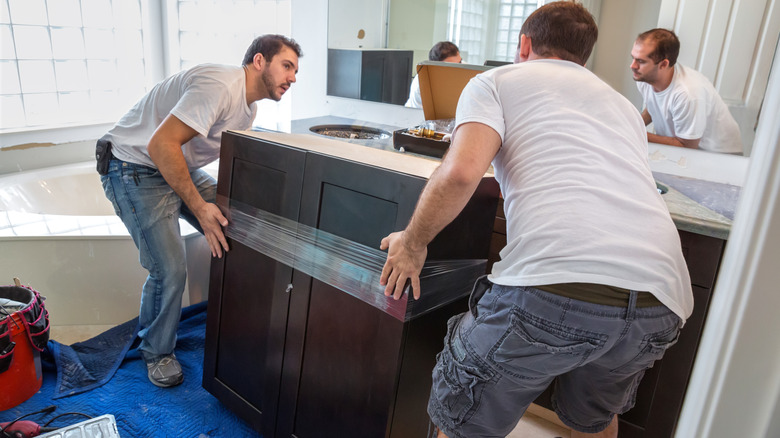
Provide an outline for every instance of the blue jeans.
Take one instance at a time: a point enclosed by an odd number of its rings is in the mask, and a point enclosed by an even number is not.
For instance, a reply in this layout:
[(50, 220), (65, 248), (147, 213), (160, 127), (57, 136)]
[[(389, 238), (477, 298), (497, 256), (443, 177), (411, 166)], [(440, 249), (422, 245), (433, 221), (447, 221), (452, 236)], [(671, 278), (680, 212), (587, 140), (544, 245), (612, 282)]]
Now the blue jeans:
[[(555, 295), (534, 288), (497, 285), (482, 280), (475, 286), (469, 311), (450, 319), (443, 350), (437, 357), (428, 409), (432, 421), (451, 438), (504, 437), (512, 431), (527, 408), (554, 380), (553, 406), (561, 421), (579, 432), (596, 433), (606, 428), (614, 415), (625, 412), (634, 405), (637, 387), (646, 370), (676, 342), (682, 320), (663, 305), (636, 309), (636, 292), (632, 292), (628, 307), (598, 305)], [(481, 297), (473, 298), (478, 292), (485, 292)]]
[[(101, 176), (104, 192), (113, 205), (116, 213), (124, 223), (140, 253), (139, 261), (149, 274), (143, 286), (139, 317), (141, 342), (139, 348), (145, 359), (150, 360), (173, 352), (176, 341), (176, 331), (180, 318), (182, 297), (186, 281), (186, 256), (184, 244), (180, 233), (179, 218), (183, 218), (201, 232), (201, 228), (196, 218), (164, 179), (158, 170), (142, 165), (111, 159), (107, 175)], [(216, 195), (216, 181), (203, 170), (194, 170), (190, 175), (197, 189), (207, 202), (214, 202)]]

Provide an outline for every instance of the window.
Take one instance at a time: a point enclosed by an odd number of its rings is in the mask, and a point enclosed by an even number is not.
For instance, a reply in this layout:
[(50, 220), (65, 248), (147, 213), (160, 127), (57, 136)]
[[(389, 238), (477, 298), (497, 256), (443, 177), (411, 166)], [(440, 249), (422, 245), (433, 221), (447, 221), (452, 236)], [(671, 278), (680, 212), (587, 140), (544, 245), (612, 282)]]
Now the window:
[(452, 41), (459, 49), (464, 62), (482, 64), (484, 49), (483, 45), (484, 35), (487, 31), (487, 21), (489, 5), (489, 0), (450, 0), (448, 19), (448, 40)]
[(457, 45), (465, 62), (476, 64), (483, 64), (485, 60), (513, 61), (518, 40), (518, 35), (523, 22), (539, 6), (540, 2), (536, 0), (527, 1), (499, 0), (449, 0), (448, 39)]
[[(290, 34), (290, 0), (0, 0), (0, 134), (99, 124), (113, 124), (149, 89), (165, 77), (197, 64), (206, 62), (239, 65), (246, 49), (254, 37), (267, 33)], [(276, 129), (278, 123), (288, 122), (291, 112), (289, 98), (279, 102), (259, 101), (256, 125)]]
[[(505, 61), (510, 62), (514, 61), (520, 29), (526, 18), (538, 8), (552, 0), (449, 0), (448, 38), (459, 47), (465, 63), (482, 64), (487, 60)], [(601, 0), (581, 0), (582, 5), (592, 13), (597, 22), (601, 6)]]
[(498, 19), (497, 27), (495, 37), (495, 51), (492, 59), (500, 61), (514, 61), (520, 30), (522, 25), (525, 20), (532, 12), (538, 8), (538, 3), (536, 0), (528, 1), (523, 1), (501, 0), (499, 4)]
[[(169, 45), (170, 49), (168, 71), (172, 74), (200, 63), (217, 63), (229, 65), (240, 65), (246, 50), (255, 37), (269, 33), (290, 35), (289, 0), (177, 0), (176, 11), (168, 14), (169, 18), (168, 27), (175, 30), (169, 34)], [(292, 111), (289, 97), (279, 102), (264, 100), (257, 102), (258, 112), (253, 126), (271, 129), (278, 129), (280, 124), (289, 122)]]
[(115, 120), (145, 92), (149, 77), (145, 60), (143, 27), (140, 0), (0, 0), (0, 113), (0, 132), (45, 127), (106, 122)]

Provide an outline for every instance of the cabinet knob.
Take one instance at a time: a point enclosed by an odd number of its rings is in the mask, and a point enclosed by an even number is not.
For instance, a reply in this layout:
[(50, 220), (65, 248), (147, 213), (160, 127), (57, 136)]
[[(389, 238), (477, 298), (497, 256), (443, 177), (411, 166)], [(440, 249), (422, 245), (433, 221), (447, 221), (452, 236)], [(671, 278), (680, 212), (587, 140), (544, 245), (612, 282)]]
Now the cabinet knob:
[(293, 285), (292, 284), (288, 284), (285, 291), (286, 293), (290, 293), (292, 291), (293, 287)]

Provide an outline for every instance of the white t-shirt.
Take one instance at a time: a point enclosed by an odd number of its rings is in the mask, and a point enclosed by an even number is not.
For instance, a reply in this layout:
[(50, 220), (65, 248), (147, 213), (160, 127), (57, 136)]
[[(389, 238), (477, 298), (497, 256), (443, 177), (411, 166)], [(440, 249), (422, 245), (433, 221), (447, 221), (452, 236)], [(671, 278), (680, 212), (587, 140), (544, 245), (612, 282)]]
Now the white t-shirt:
[(677, 63), (674, 67), (673, 79), (669, 86), (661, 92), (655, 92), (650, 84), (643, 82), (637, 82), (638, 88), (644, 99), (645, 105), (652, 119), (656, 134), (663, 136), (676, 137), (689, 140), (700, 139), (699, 148), (705, 150), (726, 153), (742, 153), (743, 149), (738, 125), (730, 113), (727, 106), (708, 79), (701, 73)]
[(456, 129), (464, 123), (479, 122), (493, 128), (502, 138), (502, 146), (493, 161), (495, 174), (502, 190), (507, 221), (507, 246), (500, 252), (501, 260), (494, 264), (490, 280), (502, 285), (533, 286), (578, 282), (600, 284), (653, 293), (665, 305), (685, 321), (694, 307), (689, 275), (681, 250), (679, 235), (663, 200), (658, 192), (648, 163), (646, 131), (640, 114), (630, 102), (586, 69), (572, 62), (557, 60), (535, 60), (493, 69), (474, 77), (464, 89), (457, 108)]
[(194, 170), (212, 162), (218, 158), (222, 131), (229, 129), (241, 130), (250, 128), (256, 113), (256, 104), (247, 105), (245, 73), (243, 67), (208, 64), (202, 64), (176, 74), (159, 83), (127, 112), (108, 132), (106, 138), (113, 144), (112, 152), (115, 157), (121, 160), (156, 168), (147, 151), (148, 143), (156, 129), (170, 113), (196, 131), (199, 134), (181, 147), (190, 170)]
[(422, 108), (421, 95), (419, 83), (419, 75), (415, 75), (411, 82), (409, 97), (404, 107), (418, 108)]

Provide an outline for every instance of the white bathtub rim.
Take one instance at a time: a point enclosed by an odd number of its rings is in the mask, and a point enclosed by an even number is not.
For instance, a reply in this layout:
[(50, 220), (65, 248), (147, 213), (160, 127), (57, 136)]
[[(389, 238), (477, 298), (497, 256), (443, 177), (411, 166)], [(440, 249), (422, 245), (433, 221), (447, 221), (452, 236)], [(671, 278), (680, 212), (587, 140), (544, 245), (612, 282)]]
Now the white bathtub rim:
[[(105, 215), (42, 214), (8, 209), (6, 205), (0, 203), (0, 241), (11, 239), (86, 239), (109, 239), (113, 238), (130, 239), (129, 233), (119, 218), (111, 212)], [(0, 191), (16, 185), (32, 183), (48, 178), (54, 178), (95, 173), (94, 162), (87, 162), (66, 164), (0, 176)], [(182, 219), (180, 223), (182, 238), (200, 234), (195, 228)], [(218, 167), (218, 161), (203, 168), (216, 178)]]

